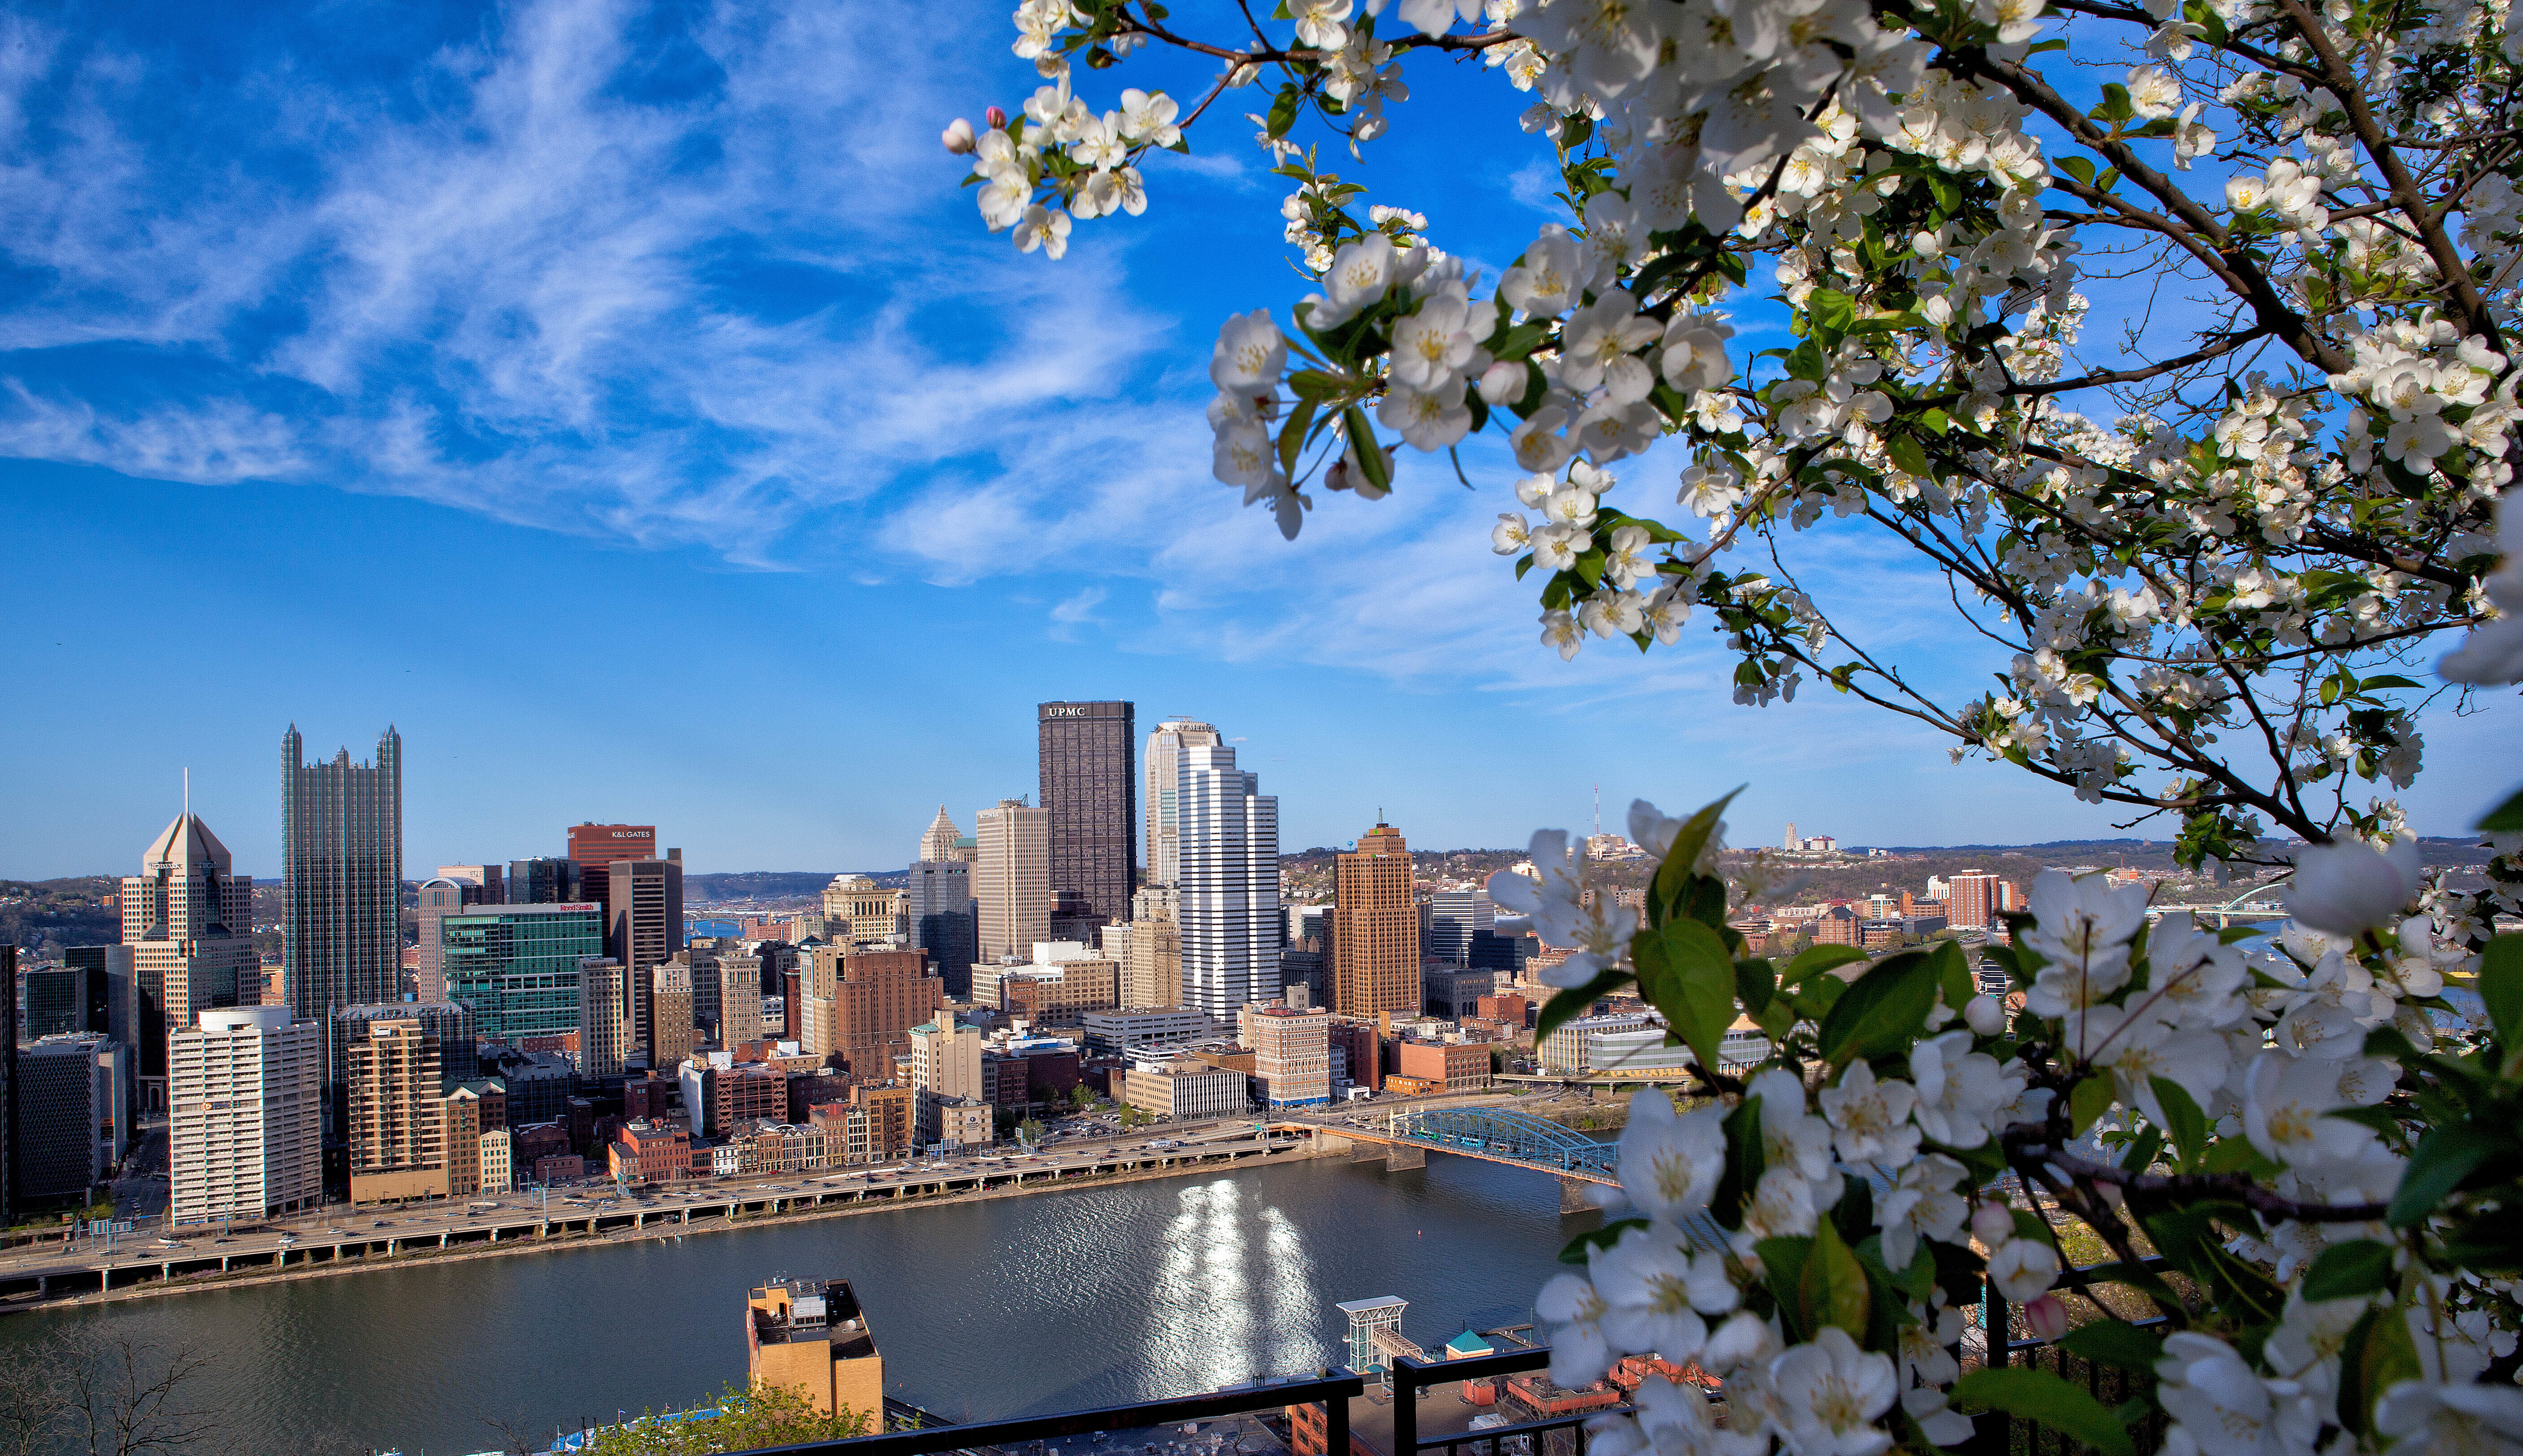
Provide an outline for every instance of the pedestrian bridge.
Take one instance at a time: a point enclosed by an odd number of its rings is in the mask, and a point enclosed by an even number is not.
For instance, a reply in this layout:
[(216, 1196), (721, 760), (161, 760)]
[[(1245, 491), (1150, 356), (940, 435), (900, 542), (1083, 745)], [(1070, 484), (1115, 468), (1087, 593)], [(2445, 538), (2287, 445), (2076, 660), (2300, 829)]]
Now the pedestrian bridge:
[(1563, 1212), (1595, 1206), (1586, 1195), (1586, 1185), (1617, 1185), (1618, 1148), (1532, 1114), (1503, 1107), (1473, 1106), (1394, 1111), (1378, 1125), (1357, 1126), (1313, 1122), (1277, 1124), (1273, 1130), (1306, 1130), (1319, 1140), (1344, 1140), (1358, 1147), (1360, 1161), (1380, 1158), (1392, 1170), (1424, 1166), (1426, 1151), (1434, 1151), (1546, 1172), (1561, 1180)]

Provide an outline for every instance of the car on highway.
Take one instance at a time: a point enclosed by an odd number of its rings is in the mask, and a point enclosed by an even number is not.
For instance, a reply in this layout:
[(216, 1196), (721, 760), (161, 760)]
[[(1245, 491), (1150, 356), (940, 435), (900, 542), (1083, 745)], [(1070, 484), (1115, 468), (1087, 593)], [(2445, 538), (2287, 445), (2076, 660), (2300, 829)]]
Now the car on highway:
[(372, 1228), (388, 1228), (393, 1226), (392, 1220), (381, 1220), (374, 1221), (371, 1225)]
[(161, 1237), (157, 1241), (161, 1246), (170, 1248), (181, 1248), (186, 1246), (182, 1242), (171, 1238)]

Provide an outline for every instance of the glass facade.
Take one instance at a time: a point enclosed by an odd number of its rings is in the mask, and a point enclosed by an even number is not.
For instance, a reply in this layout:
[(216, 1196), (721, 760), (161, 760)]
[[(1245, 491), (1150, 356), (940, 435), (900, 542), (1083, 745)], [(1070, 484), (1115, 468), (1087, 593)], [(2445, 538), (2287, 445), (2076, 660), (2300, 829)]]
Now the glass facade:
[(477, 1036), (516, 1045), (520, 1038), (566, 1034), (578, 1030), (580, 1010), (580, 959), (604, 955), (604, 927), (601, 910), (593, 903), (496, 906), (448, 916), (441, 921), (448, 997), (473, 1007)]

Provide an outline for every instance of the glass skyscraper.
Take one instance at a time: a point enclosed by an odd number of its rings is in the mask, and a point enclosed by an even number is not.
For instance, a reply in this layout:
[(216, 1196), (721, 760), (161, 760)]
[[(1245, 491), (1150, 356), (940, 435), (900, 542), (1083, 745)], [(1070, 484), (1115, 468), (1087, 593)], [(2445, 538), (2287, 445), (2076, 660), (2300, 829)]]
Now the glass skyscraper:
[(605, 929), (602, 911), (592, 902), (554, 904), (485, 906), (446, 915), (441, 923), (447, 997), (473, 1007), (475, 1034), (528, 1051), (559, 1050), (559, 1038), (575, 1035), (580, 1025), (581, 960), (604, 955)]
[(1277, 997), (1280, 985), (1281, 920), (1278, 880), (1278, 805), (1275, 796), (1261, 794), (1258, 774), (1238, 768), (1234, 749), (1224, 745), (1195, 745), (1182, 749), (1177, 771), (1180, 869), (1177, 909), (1184, 1003), (1207, 1012), (1221, 1025), (1232, 1025), (1245, 1003)]
[(396, 1002), (401, 996), (400, 898), (402, 875), (401, 750), (400, 735), (391, 726), (380, 736), (373, 765), (353, 762), (344, 748), (331, 762), (305, 763), (302, 737), (293, 723), (282, 739), (282, 828), (284, 959), (291, 1001), (298, 1017), (325, 1021), (337, 1008)]

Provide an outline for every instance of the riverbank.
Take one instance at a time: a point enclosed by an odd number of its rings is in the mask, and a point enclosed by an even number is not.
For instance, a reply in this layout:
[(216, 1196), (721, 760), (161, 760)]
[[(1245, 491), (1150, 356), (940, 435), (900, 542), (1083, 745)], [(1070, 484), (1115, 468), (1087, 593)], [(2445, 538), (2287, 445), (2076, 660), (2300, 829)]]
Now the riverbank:
[(1309, 1139), (1297, 1147), (1266, 1153), (1242, 1150), (1217, 1158), (1180, 1161), (1166, 1165), (905, 1197), (849, 1200), (686, 1223), (665, 1221), (590, 1233), (563, 1231), (543, 1237), (367, 1254), (351, 1259), (187, 1274), (106, 1291), (52, 1297), (0, 1299), (0, 1314), (52, 1312), (176, 1295), (553, 1251), (588, 1249), (627, 1244), (674, 1241), (715, 1232), (758, 1230), (916, 1207), (941, 1207), (1027, 1197), (1064, 1190), (1103, 1189), (1124, 1184), (1218, 1174), (1257, 1165), (1275, 1165), (1352, 1153), (1346, 1143), (1331, 1148)]

